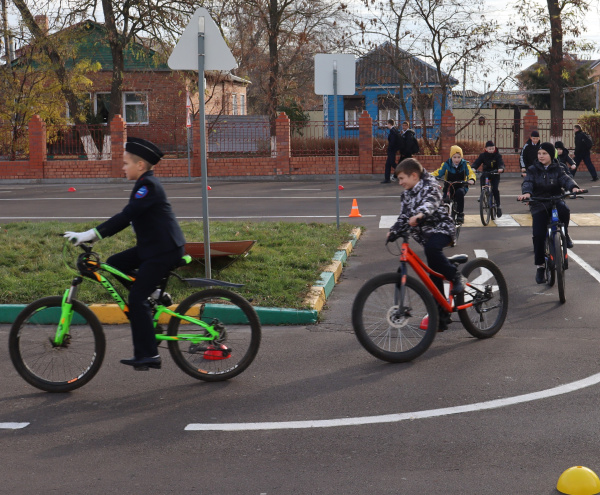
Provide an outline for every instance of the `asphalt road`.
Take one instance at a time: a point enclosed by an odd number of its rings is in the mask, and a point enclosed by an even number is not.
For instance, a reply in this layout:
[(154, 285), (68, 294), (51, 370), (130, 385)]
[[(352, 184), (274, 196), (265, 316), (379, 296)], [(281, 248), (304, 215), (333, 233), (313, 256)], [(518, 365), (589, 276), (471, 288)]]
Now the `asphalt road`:
[[(397, 269), (397, 259), (384, 249), (380, 216), (397, 214), (399, 186), (379, 184), (379, 180), (342, 182), (341, 219), (366, 228), (325, 308), (321, 324), (305, 327), (266, 327), (258, 357), (248, 370), (228, 383), (210, 384), (194, 381), (176, 368), (165, 349), (163, 370), (144, 373), (123, 368), (117, 361), (132, 354), (128, 327), (107, 327), (107, 357), (98, 375), (83, 388), (65, 396), (42, 393), (23, 382), (10, 365), (6, 346), (8, 325), (0, 326), (0, 422), (27, 422), (26, 428), (2, 430), (1, 493), (79, 493), (325, 494), (554, 494), (559, 475), (570, 466), (583, 465), (599, 473), (600, 419), (598, 413), (599, 350), (598, 316), (600, 230), (596, 227), (573, 227), (574, 253), (583, 263), (571, 262), (567, 275), (567, 304), (560, 305), (556, 289), (535, 284), (530, 227), (464, 227), (458, 246), (447, 253), (483, 251), (502, 268), (510, 289), (509, 315), (503, 328), (493, 339), (478, 342), (454, 321), (423, 356), (408, 364), (393, 365), (378, 361), (360, 347), (351, 330), (350, 309), (356, 291), (370, 276)], [(335, 189), (333, 181), (213, 183), (209, 207), (212, 218), (235, 218), (335, 221)], [(0, 225), (19, 220), (104, 218), (119, 210), (129, 197), (129, 184), (0, 185)], [(166, 188), (179, 218), (201, 217), (200, 185), (168, 183)], [(580, 184), (591, 189), (588, 199), (569, 203), (574, 213), (600, 213), (600, 187), (593, 187), (586, 172)], [(519, 188), (519, 178), (504, 178), (502, 184), (504, 214), (526, 213), (526, 208), (514, 200)], [(237, 431), (210, 430), (208, 425), (236, 423), (242, 428), (266, 428)], [(466, 214), (478, 213), (474, 190), (467, 197)], [(347, 219), (353, 198), (357, 199), (362, 218)], [(319, 420), (334, 420), (320, 427)]]

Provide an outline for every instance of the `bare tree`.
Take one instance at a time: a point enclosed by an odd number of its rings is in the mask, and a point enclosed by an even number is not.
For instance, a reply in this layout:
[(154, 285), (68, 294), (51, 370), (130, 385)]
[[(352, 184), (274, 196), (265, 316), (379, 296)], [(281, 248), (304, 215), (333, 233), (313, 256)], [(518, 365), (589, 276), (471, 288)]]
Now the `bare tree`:
[(549, 74), (550, 105), (551, 115), (551, 135), (554, 140), (562, 139), (563, 115), (563, 109), (562, 98), (565, 85), (566, 54), (573, 54), (587, 51), (592, 48), (591, 44), (579, 41), (578, 38), (585, 30), (584, 16), (590, 7), (588, 0), (547, 0), (546, 7), (533, 0), (523, 0), (515, 3), (515, 14), (509, 25), (510, 30), (506, 38), (506, 43), (511, 49), (527, 55), (535, 55), (547, 66)]

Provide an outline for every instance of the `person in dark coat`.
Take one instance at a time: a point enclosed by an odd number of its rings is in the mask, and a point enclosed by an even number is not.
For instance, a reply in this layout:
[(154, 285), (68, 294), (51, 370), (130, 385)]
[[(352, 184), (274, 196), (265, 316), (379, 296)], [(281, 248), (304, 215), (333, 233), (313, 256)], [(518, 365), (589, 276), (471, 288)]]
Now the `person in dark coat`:
[(502, 211), (500, 205), (500, 196), (499, 189), (500, 175), (488, 175), (485, 173), (494, 172), (503, 173), (505, 167), (502, 157), (492, 140), (486, 142), (485, 147), (485, 151), (479, 155), (477, 159), (473, 162), (472, 168), (477, 171), (480, 166), (482, 166), (482, 174), (480, 180), (481, 188), (485, 183), (486, 177), (489, 177), (491, 187), (497, 207), (497, 217), (502, 217)]
[(413, 157), (413, 155), (418, 154), (420, 150), (416, 136), (414, 130), (410, 129), (409, 124), (406, 120), (402, 124), (402, 129), (400, 133), (400, 161), (404, 160), (404, 159)]
[(591, 151), (592, 143), (588, 136), (583, 131), (580, 125), (576, 124), (574, 127), (574, 137), (575, 145), (574, 154), (575, 170), (572, 175), (575, 176), (575, 172), (581, 161), (583, 161), (591, 175), (593, 181), (598, 181), (598, 174), (591, 160)]
[(385, 165), (384, 178), (383, 183), (391, 183), (390, 176), (391, 178), (392, 171), (396, 166), (396, 155), (400, 147), (400, 136), (398, 130), (394, 126), (394, 119), (388, 120), (386, 125), (389, 130), (388, 139), (387, 157)]
[(534, 164), (537, 160), (537, 153), (540, 147), (540, 139), (539, 132), (534, 130), (531, 133), (530, 137), (527, 141), (523, 147), (521, 151), (520, 158), (521, 176), (525, 177), (528, 167)]
[(157, 288), (160, 282), (178, 262), (184, 254), (185, 239), (161, 184), (154, 175), (153, 168), (160, 160), (163, 155), (159, 148), (149, 141), (138, 138), (128, 138), (123, 159), (123, 169), (127, 179), (135, 182), (129, 201), (123, 210), (95, 228), (84, 232), (66, 232), (64, 236), (76, 245), (86, 242), (92, 242), (115, 234), (131, 225), (136, 234), (136, 246), (107, 258), (108, 264), (129, 275), (135, 276), (135, 280), (130, 288), (128, 303), (134, 350), (134, 358), (121, 360), (121, 363), (143, 370), (150, 368), (161, 369), (161, 359), (158, 353), (150, 306), (148, 299)]
[(573, 160), (569, 155), (569, 151), (564, 145), (562, 141), (556, 141), (554, 145), (557, 153), (556, 157), (567, 173), (572, 177), (576, 170), (575, 164)]
[[(522, 185), (522, 194), (518, 196), (518, 200), (528, 200), (531, 196), (538, 197), (549, 197), (561, 194), (564, 190), (574, 192), (582, 192), (577, 183), (563, 169), (555, 158), (555, 147), (549, 142), (542, 143), (538, 152), (538, 160), (527, 169), (527, 173)], [(537, 267), (535, 280), (538, 284), (545, 283), (545, 244), (546, 232), (551, 213), (551, 202), (536, 202), (529, 204), (532, 217), (532, 225), (534, 252), (534, 262)], [(564, 224), (568, 248), (573, 248), (573, 243), (568, 233), (568, 226), (570, 218), (570, 210), (564, 201), (559, 201), (557, 208), (560, 221)]]

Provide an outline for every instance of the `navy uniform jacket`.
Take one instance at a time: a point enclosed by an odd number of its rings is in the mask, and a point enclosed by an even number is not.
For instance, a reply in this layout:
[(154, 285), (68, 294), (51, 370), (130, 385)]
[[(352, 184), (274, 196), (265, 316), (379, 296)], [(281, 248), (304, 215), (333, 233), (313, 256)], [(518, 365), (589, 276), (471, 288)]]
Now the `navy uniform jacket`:
[(136, 235), (138, 254), (141, 259), (147, 259), (177, 249), (185, 244), (185, 239), (161, 184), (151, 170), (146, 172), (136, 181), (131, 194), (129, 202), (122, 211), (95, 228), (102, 238), (111, 236), (132, 225)]

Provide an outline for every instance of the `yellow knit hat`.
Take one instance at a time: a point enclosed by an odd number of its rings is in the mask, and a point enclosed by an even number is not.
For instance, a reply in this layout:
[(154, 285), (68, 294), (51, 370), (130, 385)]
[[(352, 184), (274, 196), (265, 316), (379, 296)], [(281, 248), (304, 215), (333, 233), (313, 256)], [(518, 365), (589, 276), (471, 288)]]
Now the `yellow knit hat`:
[(457, 145), (453, 145), (450, 149), (450, 157), (454, 156), (454, 154), (459, 153), (462, 159), (463, 157), (463, 153), (462, 149), (458, 146)]

